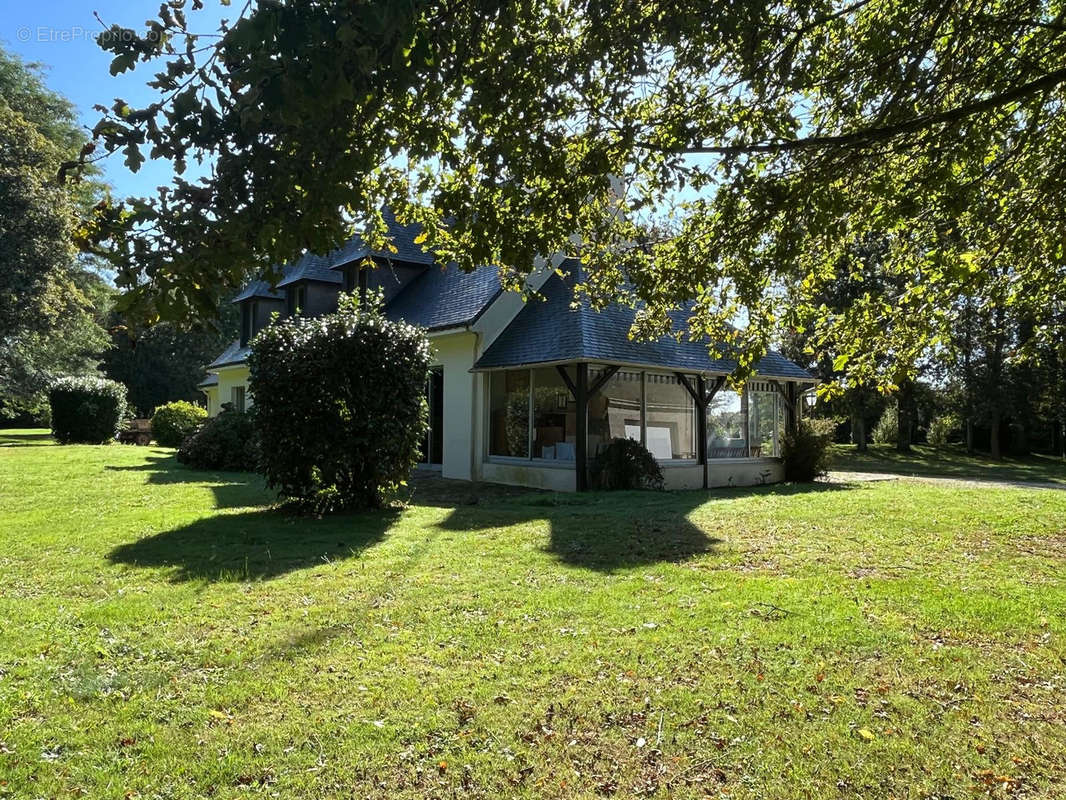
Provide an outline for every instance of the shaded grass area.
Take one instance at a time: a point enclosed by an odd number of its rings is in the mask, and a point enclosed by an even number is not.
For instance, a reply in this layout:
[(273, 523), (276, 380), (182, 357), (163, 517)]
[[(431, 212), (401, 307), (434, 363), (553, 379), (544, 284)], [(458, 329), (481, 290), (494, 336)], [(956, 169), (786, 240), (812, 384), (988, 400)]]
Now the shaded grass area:
[(8, 447), (0, 457), (0, 796), (327, 797), (484, 797), (723, 796), (751, 798), (1064, 796), (1066, 752), (1066, 493), (936, 486), (906, 482), (671, 493), (562, 495), (434, 480), (414, 483), (404, 504), (382, 511), (317, 520), (280, 514), (257, 476), (184, 470), (162, 448), (106, 447)]
[(884, 473), (930, 477), (945, 477), (980, 480), (1066, 483), (1066, 461), (1051, 456), (1035, 455), (1023, 458), (1006, 457), (998, 462), (982, 454), (968, 455), (963, 447), (955, 445), (936, 447), (925, 445), (915, 445), (910, 453), (899, 453), (893, 445), (871, 444), (867, 453), (859, 453), (854, 445), (834, 445), (833, 470)]
[(16, 428), (4, 429), (0, 428), (0, 447), (7, 446), (30, 446), (55, 444), (50, 431), (43, 429), (20, 429)]

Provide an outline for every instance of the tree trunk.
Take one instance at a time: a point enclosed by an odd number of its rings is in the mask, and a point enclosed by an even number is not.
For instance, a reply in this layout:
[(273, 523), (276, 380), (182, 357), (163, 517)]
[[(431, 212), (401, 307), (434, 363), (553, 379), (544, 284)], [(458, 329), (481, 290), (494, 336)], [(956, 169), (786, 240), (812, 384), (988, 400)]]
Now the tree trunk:
[(965, 432), (966, 450), (967, 454), (972, 455), (974, 452), (974, 426), (972, 418), (968, 417), (965, 422)]
[(852, 438), (857, 447), (858, 452), (863, 453), (868, 452), (865, 419), (861, 413), (853, 416), (852, 423)]
[(906, 453), (911, 451), (911, 428), (912, 384), (909, 380), (902, 383), (900, 389), (897, 400), (897, 451)]
[(1001, 460), (1002, 456), (1002, 449), (1000, 435), (1000, 423), (1001, 415), (998, 409), (992, 411), (990, 415), (991, 430), (990, 433), (990, 454), (992, 459), (997, 460)]

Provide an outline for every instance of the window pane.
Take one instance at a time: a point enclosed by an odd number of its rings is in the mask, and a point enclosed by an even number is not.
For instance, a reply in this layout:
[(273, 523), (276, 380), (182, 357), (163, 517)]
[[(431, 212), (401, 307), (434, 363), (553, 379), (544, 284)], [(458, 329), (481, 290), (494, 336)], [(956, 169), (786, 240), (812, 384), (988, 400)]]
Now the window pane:
[(708, 458), (742, 458), (748, 456), (747, 442), (745, 432), (743, 398), (738, 392), (723, 388), (716, 393), (708, 405), (707, 431), (708, 443)]
[(755, 457), (759, 456), (766, 457), (778, 455), (777, 445), (778, 439), (777, 394), (770, 392), (750, 392), (749, 397), (749, 434), (751, 442), (751, 455)]
[[(533, 369), (533, 458), (571, 461), (575, 460), (576, 404), (568, 388), (555, 367)], [(571, 370), (570, 375), (573, 381), (574, 376)]]
[(490, 432), (489, 451), (490, 455), (525, 457), (529, 456), (528, 445), (529, 423), (529, 370), (524, 370), (491, 373), (490, 386)]
[[(588, 400), (588, 454), (590, 458), (598, 454), (612, 438), (631, 438), (640, 441), (642, 420), (641, 411), (641, 374), (637, 372), (619, 372), (613, 375), (599, 392)], [(589, 382), (593, 385), (604, 372), (603, 368), (590, 369)]]
[(676, 376), (651, 373), (645, 373), (645, 402), (646, 406), (645, 439), (647, 448), (658, 460), (695, 459), (695, 401)]

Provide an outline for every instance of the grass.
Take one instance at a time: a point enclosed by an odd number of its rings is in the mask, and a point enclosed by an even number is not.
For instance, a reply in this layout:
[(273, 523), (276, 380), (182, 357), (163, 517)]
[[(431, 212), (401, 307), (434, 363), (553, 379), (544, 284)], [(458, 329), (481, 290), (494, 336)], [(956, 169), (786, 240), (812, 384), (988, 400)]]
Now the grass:
[(289, 518), (269, 508), (270, 496), (255, 476), (185, 471), (164, 448), (47, 446), (36, 432), (4, 433), (0, 457), (0, 797), (565, 797), (638, 796), (764, 798), (1062, 796), (1066, 793), (1066, 492), (934, 485), (904, 481), (849, 485), (781, 486), (729, 491), (568, 496), (420, 482), (406, 507), (321, 520)]
[(983, 454), (968, 455), (961, 445), (948, 445), (940, 448), (927, 445), (914, 445), (911, 453), (899, 453), (894, 445), (870, 444), (867, 453), (859, 453), (854, 445), (835, 445), (832, 470), (898, 474), (927, 477), (944, 477), (964, 479), (1066, 484), (1066, 460), (1046, 455), (1034, 455), (1026, 457), (1007, 457), (998, 462)]

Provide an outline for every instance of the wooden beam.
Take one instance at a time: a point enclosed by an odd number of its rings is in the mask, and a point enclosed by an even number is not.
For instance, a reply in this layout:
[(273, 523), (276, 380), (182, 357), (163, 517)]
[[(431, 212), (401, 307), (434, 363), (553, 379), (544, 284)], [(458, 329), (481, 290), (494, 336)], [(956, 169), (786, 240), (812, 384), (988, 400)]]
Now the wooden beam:
[(569, 375), (564, 365), (557, 365), (556, 368), (559, 374), (570, 392), (572, 397), (576, 400), (577, 398), (577, 389), (575, 384)]
[(574, 393), (576, 404), (576, 432), (575, 453), (576, 491), (585, 491), (588, 487), (587, 440), (588, 384), (588, 363), (578, 363), (576, 367), (576, 384)]
[(712, 383), (705, 395), (704, 404), (708, 406), (710, 402), (723, 387), (726, 381), (726, 376), (718, 376)]
[(699, 389), (693, 387), (685, 374), (680, 372), (675, 372), (676, 377), (692, 398), (698, 407), (704, 408), (706, 402), (704, 392), (702, 388), (703, 382), (702, 377), (697, 378)]
[[(707, 404), (705, 400), (703, 402), (697, 401), (698, 414), (697, 419), (697, 454), (698, 462), (703, 468), (703, 477), (702, 481), (704, 489), (708, 488), (707, 461)], [(696, 391), (701, 399), (706, 398), (706, 380), (701, 376), (697, 376)], [(686, 387), (692, 393), (692, 389), (685, 380)]]
[[(607, 366), (603, 374), (602, 373), (593, 385), (587, 388), (587, 397), (592, 397), (596, 395), (608, 381), (612, 377), (619, 371), (620, 367), (616, 366)], [(587, 364), (585, 364), (586, 370), (587, 377)]]

